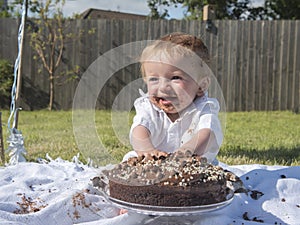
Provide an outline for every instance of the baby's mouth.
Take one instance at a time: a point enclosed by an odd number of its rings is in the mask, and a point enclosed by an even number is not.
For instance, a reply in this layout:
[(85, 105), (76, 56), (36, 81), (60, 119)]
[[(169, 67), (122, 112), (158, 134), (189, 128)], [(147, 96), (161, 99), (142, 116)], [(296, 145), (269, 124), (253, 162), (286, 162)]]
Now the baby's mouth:
[(155, 101), (156, 102), (159, 104), (166, 105), (172, 105), (172, 101), (171, 98), (167, 98), (155, 96), (153, 96), (153, 98)]
[(165, 105), (172, 105), (172, 101), (162, 98), (159, 98), (159, 103)]
[(175, 103), (177, 98), (175, 97), (166, 97), (152, 96), (151, 99), (152, 103), (158, 107), (166, 112), (166, 113), (170, 113), (174, 111), (175, 109), (174, 103)]

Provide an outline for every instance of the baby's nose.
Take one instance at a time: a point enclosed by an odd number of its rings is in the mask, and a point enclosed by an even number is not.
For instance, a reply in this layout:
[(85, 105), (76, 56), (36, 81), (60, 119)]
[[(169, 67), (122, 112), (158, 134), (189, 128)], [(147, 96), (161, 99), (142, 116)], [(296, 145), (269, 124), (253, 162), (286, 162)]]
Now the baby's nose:
[(159, 86), (159, 90), (162, 92), (167, 92), (171, 90), (172, 89), (171, 84), (169, 79), (163, 78), (164, 79), (160, 79)]

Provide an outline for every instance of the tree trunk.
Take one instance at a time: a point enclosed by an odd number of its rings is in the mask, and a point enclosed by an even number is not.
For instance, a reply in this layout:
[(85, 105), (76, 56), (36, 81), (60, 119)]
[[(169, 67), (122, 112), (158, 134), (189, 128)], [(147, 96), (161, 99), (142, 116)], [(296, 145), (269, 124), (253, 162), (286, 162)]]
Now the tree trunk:
[(49, 102), (48, 109), (50, 112), (53, 108), (54, 96), (54, 76), (52, 75), (50, 75), (49, 80), (50, 80), (49, 89)]

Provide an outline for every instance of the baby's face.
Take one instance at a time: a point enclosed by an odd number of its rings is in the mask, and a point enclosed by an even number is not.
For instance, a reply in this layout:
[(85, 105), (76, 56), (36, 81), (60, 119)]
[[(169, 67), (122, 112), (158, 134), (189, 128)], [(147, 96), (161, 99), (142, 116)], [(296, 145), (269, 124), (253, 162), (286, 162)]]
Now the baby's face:
[(158, 62), (144, 62), (143, 65), (145, 76), (145, 82), (146, 80), (149, 95), (152, 102), (167, 113), (178, 113), (190, 105), (193, 101), (197, 95), (197, 94), (201, 92), (197, 83), (188, 75), (181, 70), (176, 67), (169, 64)]

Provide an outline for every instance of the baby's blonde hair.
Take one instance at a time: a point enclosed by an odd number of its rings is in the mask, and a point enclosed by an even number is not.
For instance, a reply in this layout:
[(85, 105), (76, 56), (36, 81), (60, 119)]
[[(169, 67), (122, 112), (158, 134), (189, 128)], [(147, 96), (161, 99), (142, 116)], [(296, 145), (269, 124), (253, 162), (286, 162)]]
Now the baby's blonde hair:
[(148, 61), (169, 62), (173, 59), (177, 59), (179, 58), (186, 59), (184, 64), (192, 64), (190, 65), (183, 65), (182, 63), (182, 68), (178, 67), (179, 69), (186, 68), (188, 69), (190, 66), (194, 66), (198, 70), (197, 74), (188, 74), (191, 76), (197, 81), (202, 78), (208, 76), (212, 73), (208, 66), (210, 61), (209, 53), (207, 48), (201, 39), (197, 37), (192, 35), (179, 32), (175, 32), (164, 36), (159, 39), (160, 40), (155, 41), (150, 45), (145, 48), (142, 53), (140, 59), (142, 76), (145, 77), (145, 71), (144, 73), (143, 63)]

